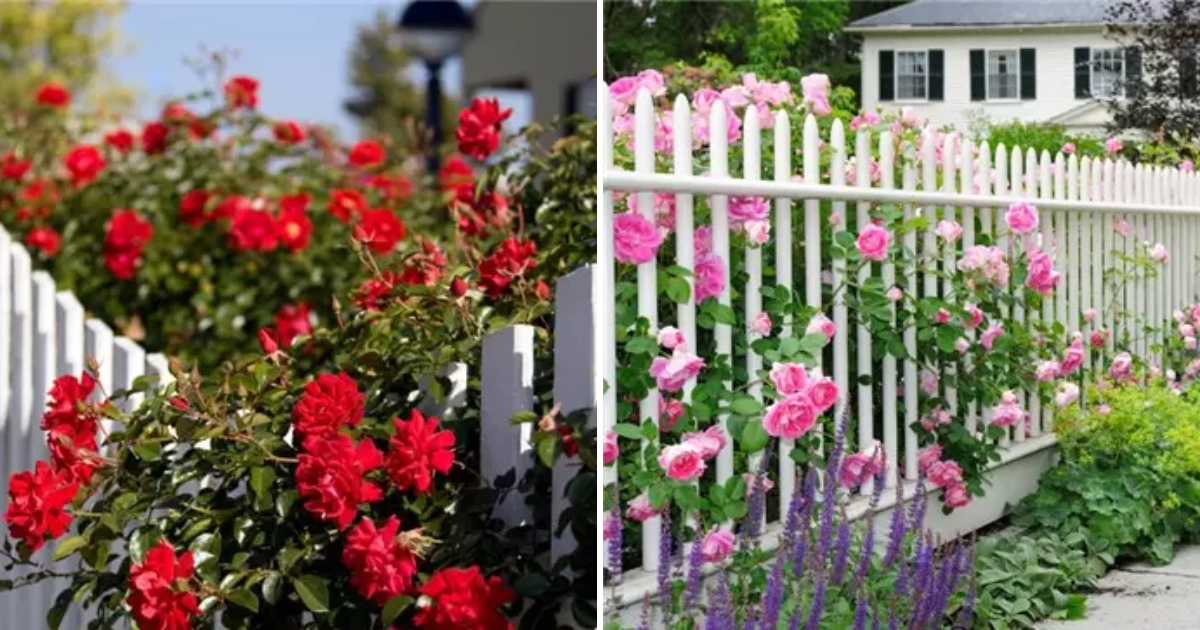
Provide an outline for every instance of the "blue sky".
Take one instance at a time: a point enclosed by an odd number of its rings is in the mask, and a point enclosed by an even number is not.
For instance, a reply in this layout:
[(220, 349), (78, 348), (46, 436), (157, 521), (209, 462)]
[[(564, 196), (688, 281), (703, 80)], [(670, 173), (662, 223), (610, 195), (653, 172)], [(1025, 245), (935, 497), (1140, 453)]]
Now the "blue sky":
[[(187, 2), (132, 0), (118, 25), (123, 39), (135, 48), (113, 60), (111, 67), (121, 81), (136, 87), (140, 96), (138, 112), (143, 116), (155, 116), (166, 97), (195, 91), (205, 85), (183, 59), (199, 57), (202, 45), (209, 50), (236, 49), (239, 53), (230, 66), (231, 73), (250, 74), (260, 80), (260, 108), (266, 115), (335, 124), (343, 134), (352, 135), (355, 127), (340, 105), (349, 94), (349, 52), (358, 25), (370, 21), (381, 8), (391, 16), (398, 16), (404, 3), (330, 0), (319, 2), (260, 0), (256, 2), (219, 1)], [(442, 76), (447, 90), (456, 94), (462, 86), (458, 61), (450, 63)], [(414, 69), (412, 76), (423, 84), (425, 77), (423, 69)], [(464, 5), (475, 5), (474, 0), (465, 0)]]

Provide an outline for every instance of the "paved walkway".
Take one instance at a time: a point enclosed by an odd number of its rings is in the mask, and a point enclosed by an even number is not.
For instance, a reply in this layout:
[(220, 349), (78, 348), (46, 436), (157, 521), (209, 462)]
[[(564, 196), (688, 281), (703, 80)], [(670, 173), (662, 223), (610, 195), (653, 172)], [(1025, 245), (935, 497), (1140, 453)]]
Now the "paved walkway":
[(1098, 582), (1098, 592), (1089, 595), (1087, 603), (1087, 616), (1084, 620), (1043, 622), (1038, 628), (1049, 630), (1132, 630), (1139, 629), (1168, 630), (1194, 630), (1200, 627), (1200, 546), (1188, 546), (1178, 550), (1172, 563), (1163, 567), (1155, 567), (1145, 564), (1133, 564), (1112, 570)]

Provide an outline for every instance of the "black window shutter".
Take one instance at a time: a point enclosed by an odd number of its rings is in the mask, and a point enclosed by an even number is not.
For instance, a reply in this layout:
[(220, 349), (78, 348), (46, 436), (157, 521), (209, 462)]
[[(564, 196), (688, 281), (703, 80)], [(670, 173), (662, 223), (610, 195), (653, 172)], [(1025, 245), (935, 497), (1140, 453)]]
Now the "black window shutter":
[(1142, 85), (1142, 66), (1140, 49), (1133, 47), (1124, 48), (1125, 69), (1124, 90), (1127, 97), (1136, 97), (1140, 92)]
[(1022, 48), (1019, 52), (1020, 57), (1019, 61), (1020, 69), (1020, 98), (1023, 100), (1031, 100), (1036, 99), (1036, 49), (1030, 48)]
[(986, 100), (985, 52), (981, 49), (973, 49), (969, 51), (970, 75), (970, 100), (975, 101), (981, 101)]
[(882, 102), (895, 100), (895, 81), (894, 52), (890, 50), (881, 50), (879, 53), (879, 100)]
[(1078, 47), (1074, 49), (1075, 67), (1075, 97), (1079, 99), (1091, 98), (1090, 73), (1091, 68), (1090, 55), (1090, 48), (1086, 47)]
[(1180, 90), (1182, 96), (1186, 98), (1193, 98), (1197, 96), (1198, 71), (1197, 62), (1197, 50), (1193, 48), (1188, 48), (1179, 60)]
[(944, 51), (940, 49), (932, 49), (928, 51), (929, 67), (929, 82), (928, 99), (932, 101), (944, 101)]

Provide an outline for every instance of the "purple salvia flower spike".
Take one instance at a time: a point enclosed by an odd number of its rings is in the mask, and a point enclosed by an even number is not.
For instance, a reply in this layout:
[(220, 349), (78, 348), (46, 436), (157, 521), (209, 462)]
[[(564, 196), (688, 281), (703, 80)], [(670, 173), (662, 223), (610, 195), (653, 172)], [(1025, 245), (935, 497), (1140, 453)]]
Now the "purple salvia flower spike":
[(682, 605), (683, 611), (691, 611), (694, 603), (698, 602), (702, 580), (703, 558), (703, 544), (704, 536), (703, 532), (697, 530), (695, 539), (688, 554), (688, 563), (687, 578)]
[(868, 604), (867, 600), (866, 589), (862, 588), (857, 589), (856, 605), (853, 630), (865, 630), (868, 610)]
[(754, 547), (758, 544), (762, 526), (766, 495), (764, 482), (768, 478), (768, 474), (771, 458), (773, 440), (771, 440), (764, 451), (757, 471), (755, 475), (755, 482), (750, 494), (747, 517), (743, 525), (746, 536)]
[(839, 525), (833, 562), (832, 573), (832, 584), (838, 587), (842, 583), (845, 572), (849, 550), (851, 534), (851, 529), (848, 521), (843, 520)]
[(763, 609), (759, 626), (760, 630), (773, 630), (777, 627), (782, 606), (785, 596), (785, 589), (786, 581), (784, 576), (787, 554), (777, 553), (766, 587), (766, 592), (763, 599)]
[(757, 619), (757, 606), (751, 604), (743, 621), (743, 625), (742, 630), (754, 630), (754, 625)]
[(896, 486), (896, 500), (891, 517), (889, 539), (883, 563), (884, 568), (889, 568), (899, 558), (906, 532), (906, 522), (902, 499), (903, 491), (901, 483)]
[(924, 527), (924, 520), (926, 508), (925, 475), (922, 473), (918, 475), (912, 508), (911, 519), (909, 527), (910, 531), (923, 531)]
[(606, 558), (609, 571), (610, 584), (616, 586), (621, 584), (622, 578), (622, 523), (619, 511), (608, 514), (606, 521), (608, 536), (606, 550)]
[(672, 550), (673, 539), (669, 514), (665, 511), (661, 517), (661, 530), (659, 550), (659, 561), (657, 579), (658, 593), (664, 627), (669, 627), (673, 614), (673, 588), (671, 580)]
[(868, 526), (862, 542), (860, 555), (854, 577), (854, 583), (856, 588), (861, 588), (866, 576), (870, 569), (871, 565), (871, 561), (874, 555), (874, 542), (875, 533), (874, 522), (869, 517)]
[(826, 581), (823, 574), (817, 577), (817, 581), (815, 586), (809, 615), (805, 630), (818, 630), (823, 613), (825, 604)]
[(640, 621), (638, 626), (638, 630), (650, 630), (651, 626), (651, 603), (650, 594), (646, 593), (643, 598), (640, 617)]
[(727, 576), (723, 567), (719, 572), (717, 586), (710, 591), (709, 602), (704, 628), (706, 630), (732, 630), (732, 624), (730, 618), (732, 614), (730, 603), (730, 595), (728, 587)]

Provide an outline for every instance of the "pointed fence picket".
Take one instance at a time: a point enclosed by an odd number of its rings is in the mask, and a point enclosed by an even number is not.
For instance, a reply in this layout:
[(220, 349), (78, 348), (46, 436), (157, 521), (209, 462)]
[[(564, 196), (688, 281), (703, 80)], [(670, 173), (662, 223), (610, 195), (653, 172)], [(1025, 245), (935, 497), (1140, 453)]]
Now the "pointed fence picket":
[[(1195, 299), (1197, 238), (1200, 234), (1200, 178), (1194, 173), (1044, 152), (944, 136), (940, 147), (932, 128), (901, 158), (894, 150), (892, 133), (858, 129), (851, 141), (838, 120), (823, 139), (814, 116), (795, 122), (779, 111), (768, 122), (752, 107), (741, 121), (742, 177), (730, 177), (730, 147), (725, 133), (712, 133), (702, 153), (695, 153), (691, 129), (698, 124), (684, 96), (673, 101), (673, 127), (664, 130), (650, 93), (640, 90), (633, 107), (632, 138), (622, 136), (605, 88), (601, 100), (602, 204), (598, 220), (601, 311), (600, 374), (604, 384), (600, 432), (611, 430), (619, 421), (659, 422), (659, 393), (654, 389), (636, 406), (637, 418), (617, 418), (616, 346), (613, 296), (617, 294), (612, 221), (625, 205), (618, 195), (634, 195), (636, 211), (661, 226), (658, 204), (673, 195), (676, 216), (671, 234), (678, 266), (693, 272), (699, 255), (692, 247), (698, 227), (693, 200), (705, 197), (710, 210), (711, 254), (744, 270), (746, 282), (736, 290), (747, 322), (762, 309), (760, 288), (766, 282), (789, 288), (808, 306), (830, 315), (839, 327), (826, 368), (844, 393), (837, 406), (858, 420), (858, 432), (848, 440), (862, 449), (879, 439), (888, 458), (887, 486), (917, 481), (917, 437), (911, 428), (917, 421), (921, 365), (913, 326), (901, 334), (908, 358), (879, 357), (868, 329), (853, 325), (846, 307), (851, 296), (835, 292), (831, 308), (823, 304), (823, 274), (837, 281), (847, 272), (842, 263), (822, 257), (822, 240), (832, 230), (861, 231), (876, 204), (895, 204), (907, 220), (922, 215), (929, 226), (919, 234), (909, 230), (894, 246), (938, 262), (942, 272), (953, 273), (964, 249), (996, 234), (1001, 248), (1013, 245), (1004, 226), (1005, 210), (1023, 199), (1039, 207), (1042, 223), (1033, 235), (1054, 258), (1062, 279), (1057, 290), (1036, 310), (1013, 309), (1011, 314), (1019, 323), (1059, 322), (1069, 333), (1090, 328), (1084, 314), (1112, 333), (1105, 346), (1110, 351), (1118, 345), (1148, 356), (1163, 337), (1145, 335), (1144, 326), (1164, 327), (1174, 310)], [(637, 313), (655, 330), (670, 325), (681, 329), (687, 343), (695, 343), (695, 295), (675, 309), (659, 310), (656, 263), (637, 265)], [(1053, 411), (1035, 391), (1018, 391), (1029, 418), (1028, 427), (1010, 428), (1000, 442), (1006, 457), (1023, 457), (1053, 445)], [(769, 243), (730, 255), (730, 204), (752, 197), (767, 197), (772, 229)], [(619, 599), (627, 604), (654, 590), (661, 524), (657, 516), (642, 524), (640, 563), (625, 568)], [(945, 297), (950, 293), (937, 273), (898, 277), (892, 263), (863, 266), (859, 282), (878, 277), (885, 287), (897, 286), (911, 297)], [(1103, 269), (1126, 267), (1122, 260), (1145, 242), (1165, 244), (1173, 258), (1155, 274), (1118, 287)], [(743, 390), (761, 400), (757, 373), (763, 362), (751, 349), (733, 354), (731, 327), (715, 324), (711, 352), (741, 363), (747, 382), (725, 382), (725, 390)], [(789, 443), (781, 443), (770, 474), (777, 485), (775, 514), (785, 514), (797, 480)], [(972, 432), (986, 426), (989, 410), (943, 385), (942, 394)], [(754, 470), (757, 457), (735, 471), (732, 439), (716, 459), (715, 482)], [(939, 220), (960, 222), (964, 231), (954, 250), (943, 247), (934, 231)], [(614, 142), (633, 140), (633, 170), (614, 168)], [(772, 179), (762, 180), (763, 133), (773, 139)], [(727, 130), (727, 108), (711, 107), (706, 129)], [(774, 322), (773, 334), (789, 337), (800, 334), (805, 322)], [(666, 133), (671, 168), (660, 171), (654, 149)], [(734, 307), (730, 282), (713, 300)], [(947, 372), (970, 373), (966, 361), (944, 367)], [(616, 467), (607, 467), (604, 484), (618, 483)], [(1087, 362), (1096, 367), (1098, 353), (1089, 348)], [(708, 164), (703, 175), (694, 171), (694, 161)], [(856, 357), (849, 356), (850, 337), (855, 337)], [(794, 145), (791, 130), (798, 125), (802, 132)], [(720, 414), (714, 421), (727, 428), (728, 417)], [(983, 330), (967, 331), (974, 344)], [(778, 532), (778, 521), (768, 524), (768, 533)], [(1128, 223), (1128, 237), (1117, 229)]]

